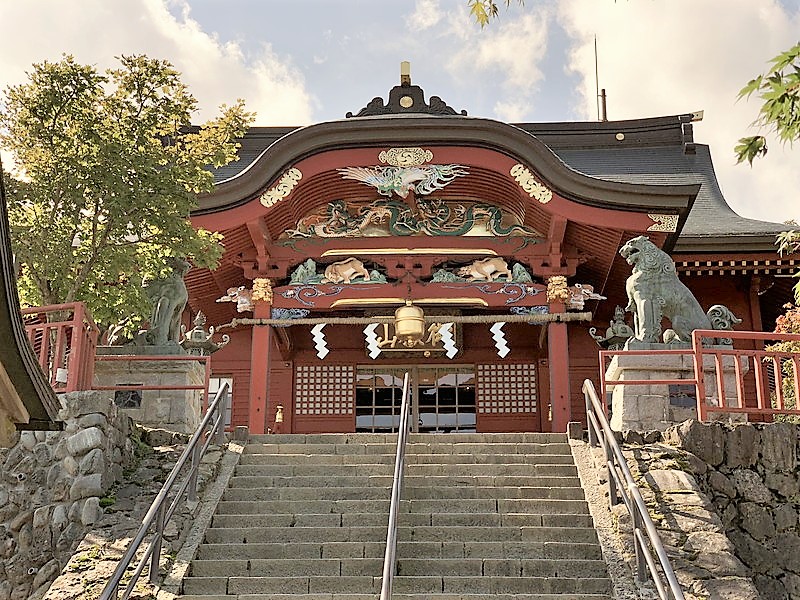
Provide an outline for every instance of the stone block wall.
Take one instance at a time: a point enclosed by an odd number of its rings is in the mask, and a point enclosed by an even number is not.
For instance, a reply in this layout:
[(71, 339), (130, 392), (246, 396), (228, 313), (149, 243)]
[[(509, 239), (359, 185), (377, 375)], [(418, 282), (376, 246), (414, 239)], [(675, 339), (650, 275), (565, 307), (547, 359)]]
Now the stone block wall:
[(41, 594), (59, 573), (86, 532), (104, 513), (99, 501), (113, 484), (122, 478), (123, 470), (132, 464), (135, 450), (130, 436), (132, 426), (129, 417), (121, 413), (113, 403), (108, 392), (77, 392), (60, 396), (62, 408), (58, 418), (64, 422), (64, 430), (59, 432), (21, 432), (15, 445), (0, 452), (0, 600), (24, 600)]
[(769, 600), (800, 599), (800, 472), (798, 465), (800, 426), (788, 423), (731, 425), (688, 421), (665, 432), (664, 439), (671, 445), (691, 453), (705, 463), (706, 468), (692, 468), (693, 473), (700, 487), (711, 499), (727, 536), (733, 544), (738, 558), (750, 569), (753, 580), (762, 598)]
[[(110, 361), (97, 361), (95, 368), (95, 384), (100, 385), (120, 385), (124, 384), (156, 386), (198, 386), (202, 388), (205, 383), (205, 369), (199, 362), (189, 359), (185, 361), (146, 361), (132, 360)], [(191, 435), (201, 423), (203, 411), (203, 391), (198, 389), (188, 390), (141, 390), (141, 406), (124, 408), (125, 412), (138, 423), (147, 427), (158, 428), (162, 427)]]

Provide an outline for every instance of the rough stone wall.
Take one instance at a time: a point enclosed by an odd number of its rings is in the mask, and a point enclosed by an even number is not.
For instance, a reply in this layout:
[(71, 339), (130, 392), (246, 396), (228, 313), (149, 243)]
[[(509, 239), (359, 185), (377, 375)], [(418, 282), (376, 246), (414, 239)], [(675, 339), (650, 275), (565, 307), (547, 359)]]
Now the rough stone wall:
[(798, 443), (800, 439), (800, 426), (788, 423), (727, 425), (719, 423), (702, 424), (695, 421), (688, 421), (666, 431), (663, 436), (666, 442), (697, 457), (705, 464), (690, 468), (701, 489), (708, 495), (739, 558), (750, 570), (761, 597), (768, 600), (800, 599), (800, 471), (798, 467)]
[(768, 600), (800, 599), (800, 529), (797, 524), (800, 511), (800, 473), (797, 462), (800, 426), (787, 423), (724, 425), (720, 423), (702, 423), (688, 421), (666, 432), (666, 441), (695, 455), (708, 465), (706, 472), (694, 474), (702, 489), (710, 496), (729, 538), (736, 548), (736, 555), (752, 570), (754, 582), (762, 597)]
[(78, 392), (61, 395), (62, 408), (58, 417), (66, 425), (62, 432), (21, 432), (14, 447), (0, 450), (0, 582), (0, 600), (24, 600), (41, 594), (58, 574), (85, 533), (104, 513), (99, 501), (131, 463), (134, 455), (130, 419), (117, 410), (107, 393), (93, 392)]
[[(692, 454), (660, 442), (661, 432), (653, 431), (644, 436), (631, 431), (627, 433), (623, 451), (656, 527), (678, 581), (688, 600), (756, 600), (760, 596), (750, 576), (750, 570), (735, 556), (735, 548), (728, 538), (709, 496), (702, 492), (694, 476), (705, 473), (709, 466)], [(632, 524), (623, 504), (618, 504), (612, 511), (618, 518), (618, 529), (628, 545), (628, 551), (633, 561)]]
[[(114, 502), (107, 507), (104, 515), (85, 536), (60, 574), (43, 596), (33, 596), (30, 600), (94, 600), (99, 597), (138, 530), (145, 515), (185, 447), (188, 436), (164, 430), (144, 429), (142, 438), (148, 447), (135, 469), (128, 473), (124, 481), (113, 488)], [(183, 546), (203, 507), (203, 501), (193, 503), (181, 502), (165, 528), (160, 565), (163, 573), (168, 572)], [(216, 478), (222, 457), (227, 453), (225, 448), (212, 445), (202, 459), (198, 475), (198, 491), (201, 495), (208, 482)], [(148, 571), (146, 568), (130, 598), (155, 598), (159, 587), (148, 585)], [(151, 539), (149, 535), (138, 551), (134, 564), (138, 563)], [(216, 506), (215, 500), (210, 508), (211, 513)]]

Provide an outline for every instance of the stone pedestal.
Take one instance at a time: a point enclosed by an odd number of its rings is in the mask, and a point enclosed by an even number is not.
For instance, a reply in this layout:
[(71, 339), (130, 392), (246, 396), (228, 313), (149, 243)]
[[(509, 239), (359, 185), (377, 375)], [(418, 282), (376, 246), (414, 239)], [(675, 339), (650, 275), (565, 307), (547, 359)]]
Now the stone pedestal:
[[(193, 433), (199, 425), (202, 417), (203, 390), (142, 390), (136, 392), (141, 398), (122, 392), (115, 392), (115, 400), (119, 407), (135, 421), (148, 427), (163, 428), (184, 433)], [(95, 367), (95, 384), (99, 386), (122, 385), (167, 386), (204, 386), (205, 367), (197, 361), (157, 361), (117, 360), (115, 361), (97, 361)]]
[[(695, 385), (689, 383), (685, 385), (655, 383), (646, 385), (622, 385), (610, 386), (612, 409), (611, 427), (616, 431), (631, 430), (643, 431), (652, 430), (664, 430), (675, 423), (697, 418)], [(614, 356), (606, 372), (606, 381), (643, 380), (678, 380), (694, 378), (693, 356), (689, 355), (672, 355), (654, 354), (650, 355), (620, 355)], [(735, 406), (737, 402), (736, 391), (735, 357), (727, 356), (721, 361), (725, 396), (725, 406)], [(717, 390), (715, 361), (713, 357), (707, 355), (704, 359), (703, 372), (707, 402), (719, 406), (720, 399)], [(743, 415), (720, 413), (709, 413), (710, 418), (720, 417), (727, 420), (744, 421)], [(743, 357), (741, 365), (742, 375), (748, 371), (747, 361)]]

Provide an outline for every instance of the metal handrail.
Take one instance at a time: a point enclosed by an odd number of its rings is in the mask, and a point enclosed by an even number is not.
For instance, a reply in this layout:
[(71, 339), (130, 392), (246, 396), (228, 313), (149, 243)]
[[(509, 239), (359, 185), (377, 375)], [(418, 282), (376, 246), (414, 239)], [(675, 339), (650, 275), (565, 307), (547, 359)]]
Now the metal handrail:
[[(606, 414), (591, 380), (585, 379), (582, 389), (585, 395), (587, 420), (590, 444), (595, 447), (602, 444), (608, 475), (610, 505), (615, 505), (622, 501), (625, 505), (632, 520), (638, 579), (643, 582), (650, 576), (657, 590), (661, 600), (685, 600), (685, 598), (640, 491), (632, 476), (626, 460), (610, 426)], [(661, 578), (662, 572), (666, 583)], [(652, 551), (657, 555), (654, 559)]]
[[(121, 579), (131, 563), (154, 522), (156, 526), (152, 539), (122, 594), (122, 600), (127, 600), (134, 591), (134, 587), (149, 560), (149, 581), (153, 584), (157, 583), (158, 571), (164, 528), (175, 511), (185, 491), (188, 501), (195, 501), (197, 497), (197, 484), (200, 461), (211, 443), (224, 443), (225, 418), (230, 382), (223, 382), (207, 411), (200, 425), (193, 435), (162, 487), (142, 521), (142, 525), (123, 556), (100, 596), (98, 600), (117, 600)], [(184, 466), (191, 461), (190, 469), (175, 493), (173, 499), (169, 502), (170, 493)]]
[(381, 593), (380, 600), (391, 600), (395, 567), (397, 534), (397, 520), (402, 484), (406, 445), (409, 433), (409, 414), (410, 410), (409, 393), (409, 373), (404, 374), (401, 408), (391, 498), (384, 560), (383, 567)]

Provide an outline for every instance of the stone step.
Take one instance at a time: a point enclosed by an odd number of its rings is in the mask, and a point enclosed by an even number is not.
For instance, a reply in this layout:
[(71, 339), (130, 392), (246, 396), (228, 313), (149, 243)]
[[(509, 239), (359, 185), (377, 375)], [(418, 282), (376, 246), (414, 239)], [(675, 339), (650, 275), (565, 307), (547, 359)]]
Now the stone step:
[[(547, 464), (517, 464), (405, 464), (405, 477), (422, 476), (509, 476), (577, 477), (577, 468), (570, 464), (551, 465)], [(240, 464), (236, 468), (235, 475), (240, 476), (318, 476), (331, 475), (332, 469), (330, 465), (303, 464)], [(382, 464), (336, 465), (335, 472), (344, 476), (392, 476), (394, 466), (393, 462)]]
[(450, 486), (422, 487), (403, 484), (403, 496), (409, 500), (462, 498), (467, 499), (481, 499), (485, 498), (506, 499), (510, 498), (525, 499), (545, 499), (584, 500), (583, 490), (578, 487), (560, 487), (556, 488), (544, 487), (532, 487), (528, 486), (518, 487), (461, 486), (455, 487)]
[[(580, 487), (580, 480), (575, 477), (553, 477), (529, 475), (516, 476), (500, 475), (455, 475), (451, 476), (439, 475), (422, 476), (418, 475), (405, 475), (403, 481), (404, 487), (423, 487), (439, 488), (447, 486), (473, 487), (544, 487), (563, 488)], [(301, 475), (293, 476), (254, 476), (236, 475), (229, 480), (229, 488), (332, 487), (336, 485), (344, 487), (382, 487), (388, 490), (392, 484), (392, 475), (331, 475), (329, 468), (325, 474), (312, 476)]]
[[(394, 589), (394, 600), (489, 600), (610, 600), (610, 583), (567, 440), (564, 434), (413, 434), (407, 450), (404, 485), (398, 520), (397, 574)], [(380, 588), (396, 435), (390, 434), (253, 435), (231, 479), (184, 583), (183, 600), (375, 600)]]
[[(608, 594), (582, 594), (578, 593), (560, 594), (499, 594), (495, 593), (487, 594), (432, 594), (428, 593), (418, 594), (403, 594), (393, 593), (393, 600), (539, 600), (612, 600)], [(266, 594), (220, 595), (216, 594), (206, 595), (185, 595), (177, 596), (175, 600), (375, 600), (375, 594), (333, 594), (329, 593), (311, 594)]]
[[(404, 461), (407, 466), (426, 464), (448, 465), (483, 464), (497, 464), (508, 465), (512, 464), (539, 465), (573, 465), (572, 454), (496, 454), (492, 453), (474, 454), (429, 454), (407, 454)], [(328, 465), (394, 464), (395, 454), (321, 454), (277, 453), (275, 454), (242, 454), (239, 465), (301, 465), (305, 464)]]
[[(398, 542), (397, 554), (399, 558), (423, 557), (427, 560), (470, 558), (493, 559), (525, 559), (598, 560), (600, 555), (599, 547), (592, 543), (524, 541), (406, 541), (402, 540)], [(382, 558), (385, 551), (385, 541), (300, 542), (290, 543), (274, 541), (267, 543), (204, 543), (199, 547), (197, 559), (207, 560), (230, 559), (234, 558), (242, 560), (263, 559), (378, 558)]]
[[(592, 552), (598, 549), (595, 539), (583, 540), (588, 543), (579, 543), (575, 540), (560, 537), (560, 528), (523, 527), (459, 526), (434, 527), (430, 525), (420, 527), (406, 527), (398, 529), (397, 537), (399, 541), (438, 541), (445, 542), (456, 541), (511, 542), (528, 541), (546, 544), (570, 542), (566, 546), (574, 550), (574, 557), (597, 558)], [(386, 541), (386, 526), (375, 526), (373, 527), (289, 527), (211, 528), (206, 531), (205, 541), (209, 543), (241, 544), (254, 543), (312, 543), (321, 540), (328, 542), (355, 542)], [(549, 550), (544, 548), (545, 554)]]
[[(439, 499), (401, 500), (399, 504), (399, 512), (426, 513), (501, 513), (562, 514), (576, 515), (588, 513), (588, 506), (584, 500), (534, 499)], [(388, 514), (389, 498), (370, 500), (345, 499), (335, 500), (264, 500), (256, 502), (244, 500), (223, 500), (218, 503), (217, 514), (263, 514), (334, 513), (343, 514), (353, 512), (361, 513), (366, 512)]]
[(298, 443), (363, 444), (361, 443), (392, 443), (396, 444), (397, 438), (397, 433), (321, 433), (319, 434), (253, 434), (249, 436), (248, 443), (266, 443), (275, 444)]
[[(584, 498), (582, 488), (514, 487), (462, 486), (456, 487), (448, 486), (424, 487), (404, 485), (402, 495), (406, 500), (441, 499), (544, 499), (580, 500)], [(289, 500), (344, 500), (351, 499), (376, 500), (388, 498), (390, 494), (390, 488), (365, 486), (363, 487), (322, 487), (230, 488), (224, 492), (223, 499), (234, 501)]]
[[(479, 558), (459, 559), (404, 559), (397, 560), (397, 576), (431, 576), (436, 575), (461, 576), (546, 577), (606, 577), (606, 567), (602, 560), (514, 559), (483, 559)], [(382, 572), (383, 558), (359, 558), (305, 560), (289, 559), (270, 559), (196, 560), (191, 564), (191, 577), (230, 577), (234, 576), (271, 577), (284, 577), (334, 575), (355, 576), (378, 576)]]
[[(306, 476), (306, 477), (331, 476), (333, 471), (329, 465), (316, 465), (312, 464), (296, 465), (279, 465), (275, 464), (253, 465), (243, 465), (240, 461), (235, 470), (235, 476), (283, 477)], [(347, 465), (337, 465), (335, 469), (336, 474), (344, 476), (393, 476), (394, 462), (385, 464)]]
[(370, 454), (389, 454), (394, 455), (396, 451), (396, 442), (388, 443), (366, 443), (338, 444), (318, 442), (298, 443), (289, 442), (281, 444), (269, 443), (251, 443), (245, 446), (243, 454), (309, 454), (320, 455), (335, 454), (348, 455), (357, 454), (361, 455)]
[[(502, 443), (563, 443), (567, 441), (566, 433), (540, 433), (529, 432), (525, 433), (471, 433), (425, 434), (413, 433), (409, 435), (408, 443), (433, 443), (437, 442), (493, 444)], [(251, 435), (248, 443), (268, 443), (272, 444), (305, 443), (356, 444), (363, 443), (389, 443), (396, 444), (397, 438), (397, 433), (354, 433), (334, 434), (283, 434)]]
[[(484, 443), (438, 441), (432, 442), (407, 443), (406, 448), (406, 455), (427, 454), (475, 454), (487, 452), (501, 454), (571, 454), (571, 449), (567, 442), (523, 443), (499, 443), (489, 446)], [(314, 454), (318, 455), (335, 454), (347, 455), (358, 454), (396, 454), (396, 443), (335, 444), (327, 443), (287, 443), (283, 444), (265, 443), (249, 443), (244, 450), (244, 454)]]
[(395, 454), (304, 454), (292, 453), (294, 454), (242, 454), (238, 465), (324, 465), (337, 468), (341, 465), (362, 465), (366, 464), (389, 465), (394, 466)]
[[(607, 578), (577, 577), (536, 577), (398, 576), (394, 579), (393, 589), (400, 593), (425, 593), (429, 594), (448, 593), (492, 594), (501, 593), (550, 594), (573, 593), (608, 594), (610, 590), (610, 583)], [(183, 583), (183, 594), (262, 594), (279, 593), (283, 594), (330, 593), (363, 593), (371, 590), (373, 594), (380, 591), (380, 578), (367, 576), (312, 576), (244, 577), (233, 576), (229, 577), (187, 577)]]
[[(400, 513), (398, 517), (398, 527), (443, 526), (525, 527), (561, 528), (563, 535), (568, 535), (573, 529), (594, 531), (590, 515), (553, 515), (482, 513)], [(310, 527), (345, 527), (372, 526), (385, 527), (388, 522), (388, 515), (380, 513), (362, 513), (326, 514), (301, 513), (297, 514), (216, 514), (212, 521), (212, 527), (217, 528)]]
[(493, 453), (489, 450), (483, 453), (469, 454), (462, 453), (458, 454), (410, 454), (405, 456), (405, 464), (408, 466), (422, 464), (438, 464), (445, 465), (454, 464), (458, 465), (471, 464), (501, 464), (505, 465), (514, 464), (541, 465), (573, 464), (573, 458), (571, 454), (534, 453), (530, 454), (510, 454)]
[(571, 448), (565, 439), (559, 442), (526, 442), (504, 443), (500, 442), (493, 444), (470, 442), (449, 442), (437, 440), (432, 442), (408, 443), (406, 453), (407, 455), (424, 454), (483, 454), (487, 453), (496, 454), (521, 454), (525, 455), (538, 454), (571, 454)]

